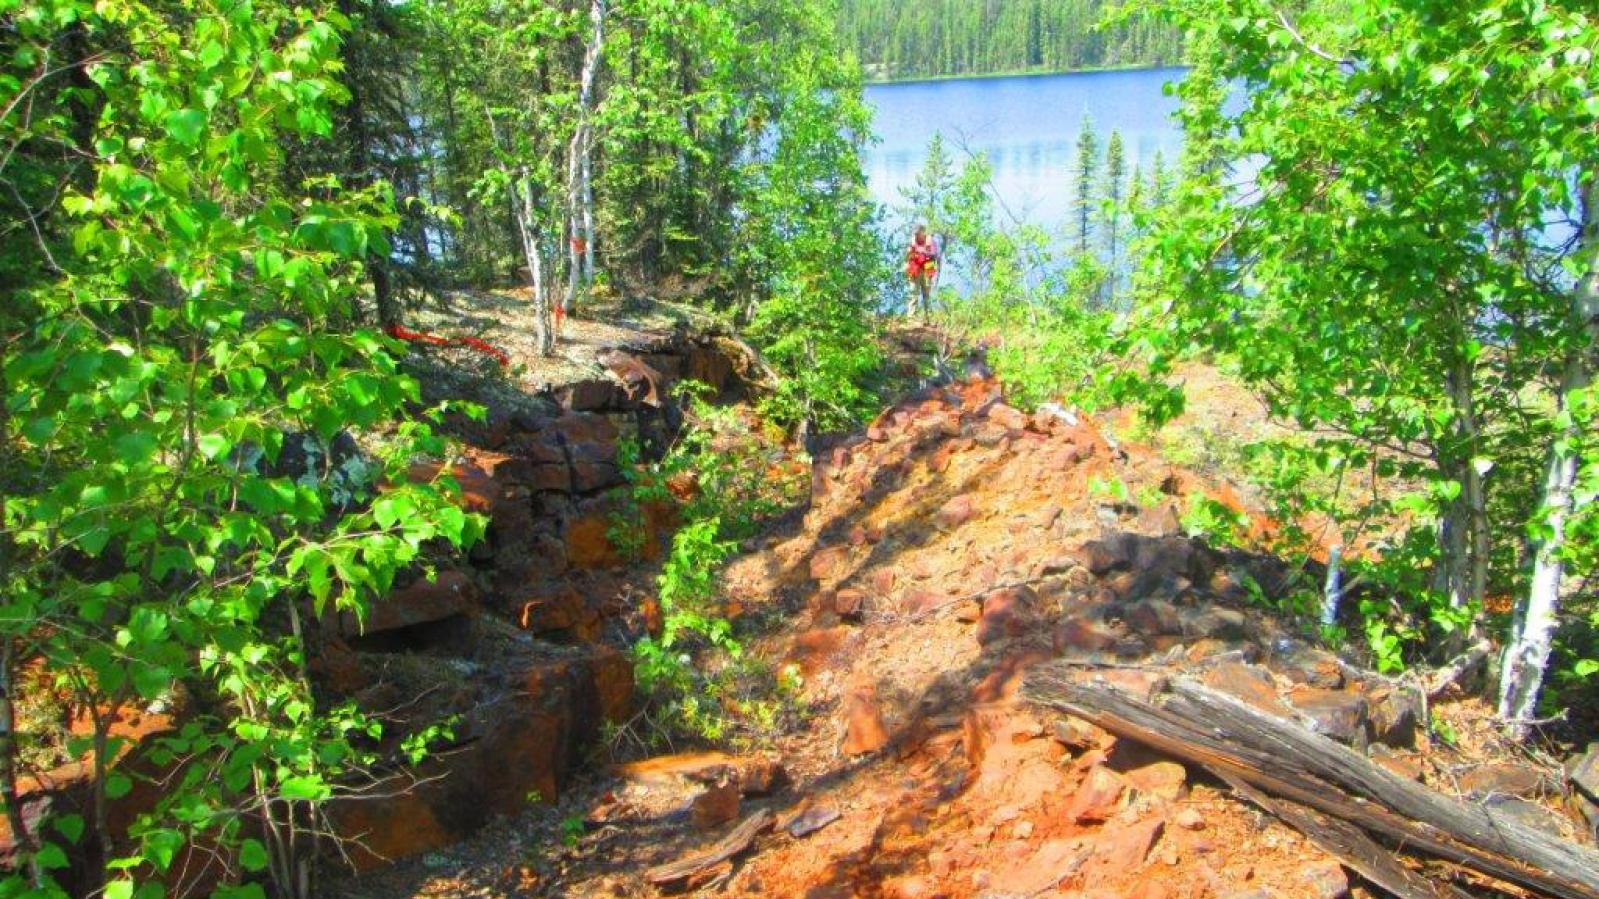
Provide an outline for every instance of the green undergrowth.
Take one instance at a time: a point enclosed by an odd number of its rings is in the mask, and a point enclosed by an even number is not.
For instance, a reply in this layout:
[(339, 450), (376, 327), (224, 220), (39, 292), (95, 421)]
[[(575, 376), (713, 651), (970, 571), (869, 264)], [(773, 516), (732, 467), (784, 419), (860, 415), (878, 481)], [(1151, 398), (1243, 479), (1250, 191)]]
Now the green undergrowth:
[(634, 444), (623, 448), (627, 486), (619, 491), (620, 511), (613, 517), (611, 533), (617, 544), (636, 553), (643, 548), (642, 509), (649, 504), (672, 504), (680, 521), (657, 579), (662, 627), (634, 646), (635, 672), (645, 708), (634, 725), (613, 734), (612, 747), (631, 742), (642, 751), (695, 743), (747, 748), (793, 724), (801, 714), (798, 672), (774, 667), (746, 651), (743, 641), (763, 627), (760, 614), (743, 612), (723, 594), (721, 572), (743, 543), (754, 538), (769, 521), (798, 504), (808, 485), (808, 459), (792, 454), (783, 435), (743, 408), (711, 406), (705, 386), (688, 382), (680, 387), (686, 415), (682, 432), (659, 461), (646, 462)]

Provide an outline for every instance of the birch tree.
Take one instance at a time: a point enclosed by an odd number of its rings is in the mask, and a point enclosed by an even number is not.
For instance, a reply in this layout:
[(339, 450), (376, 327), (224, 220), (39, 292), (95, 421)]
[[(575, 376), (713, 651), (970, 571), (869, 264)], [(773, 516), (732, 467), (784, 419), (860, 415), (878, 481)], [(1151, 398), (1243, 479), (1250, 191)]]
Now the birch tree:
[(607, 0), (593, 0), (589, 14), (591, 30), (580, 73), (575, 126), (567, 156), (567, 188), (569, 265), (567, 290), (564, 305), (566, 314), (575, 314), (579, 290), (592, 284), (594, 262), (594, 220), (592, 178), (592, 111), (596, 80), (603, 59)]
[[(1196, 67), (1182, 85), (1186, 165), (1154, 244), (1154, 275), (1172, 291), (1152, 296), (1139, 334), (1157, 372), (1195, 348), (1228, 354), (1276, 417), (1317, 435), (1304, 469), (1369, 484), (1371, 500), (1336, 506), (1347, 545), (1368, 522), (1381, 550), (1344, 564), (1389, 600), (1346, 606), (1344, 623), (1364, 634), (1382, 666), (1392, 668), (1452, 653), (1481, 634), (1508, 642), (1499, 710), (1514, 728), (1533, 714), (1556, 632), (1579, 452), (1592, 432), (1592, 420), (1570, 411), (1583, 403), (1592, 363), (1594, 270), (1591, 177), (1599, 157), (1599, 101), (1593, 94), (1599, 26), (1587, 2), (1441, 4), (1425, 0), (1311, 2), (1291, 15), (1259, 0), (1171, 0), (1163, 5), (1188, 32)], [(1509, 632), (1482, 607), (1489, 592), (1521, 596)], [(1585, 221), (1583, 240), (1558, 233), (1566, 220)], [(1529, 532), (1531, 562), (1518, 562)]]
[(1584, 442), (1583, 425), (1578, 407), (1593, 383), (1595, 349), (1599, 347), (1599, 166), (1583, 171), (1584, 184), (1579, 255), (1575, 262), (1580, 274), (1572, 294), (1569, 321), (1571, 343), (1556, 397), (1558, 432), (1550, 447), (1539, 516), (1533, 523), (1532, 572), (1525, 597), (1516, 608), (1511, 639), (1505, 652), (1499, 695), (1499, 713), (1515, 736), (1526, 737), (1529, 721), (1535, 718), (1559, 617), (1565, 569), (1567, 522), (1572, 513), (1580, 460), (1577, 449)]

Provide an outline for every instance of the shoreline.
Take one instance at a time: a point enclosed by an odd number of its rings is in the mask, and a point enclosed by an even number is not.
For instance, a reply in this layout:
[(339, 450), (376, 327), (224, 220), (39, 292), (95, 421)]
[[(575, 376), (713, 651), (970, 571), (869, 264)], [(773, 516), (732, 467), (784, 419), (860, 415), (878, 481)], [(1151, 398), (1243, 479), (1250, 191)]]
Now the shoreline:
[(863, 82), (865, 87), (879, 87), (970, 80), (987, 80), (1007, 78), (1046, 77), (1066, 75), (1124, 72), (1157, 71), (1167, 69), (1182, 69), (1186, 67), (1179, 63), (1165, 64), (1139, 64), (1111, 65), (1060, 70), (1035, 70), (1029, 69), (1011, 70), (978, 74), (959, 74), (898, 78), (882, 80), (868, 79)]

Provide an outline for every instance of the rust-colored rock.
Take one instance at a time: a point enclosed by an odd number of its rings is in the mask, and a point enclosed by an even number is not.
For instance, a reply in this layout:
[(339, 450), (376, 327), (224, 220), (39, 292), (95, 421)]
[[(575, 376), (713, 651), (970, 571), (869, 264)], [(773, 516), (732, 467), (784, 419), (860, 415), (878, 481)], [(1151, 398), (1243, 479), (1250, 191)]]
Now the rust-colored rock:
[(397, 590), (370, 606), (363, 621), (358, 619), (353, 611), (339, 612), (339, 629), (347, 636), (385, 632), (438, 621), (475, 610), (478, 592), (475, 585), (465, 572), (441, 571), (433, 581), (422, 576), (406, 587)]
[(877, 751), (887, 745), (888, 734), (882, 715), (875, 688), (868, 684), (858, 684), (851, 688), (845, 699), (846, 735), (842, 751), (847, 756), (855, 756)]
[(1368, 711), (1365, 697), (1358, 693), (1335, 690), (1324, 690), (1308, 687), (1297, 687), (1288, 696), (1295, 709), (1308, 719), (1314, 730), (1343, 743), (1364, 749), (1368, 741)]
[(1275, 685), (1268, 673), (1259, 668), (1234, 662), (1228, 662), (1216, 666), (1205, 673), (1203, 680), (1206, 685), (1231, 695), (1269, 714), (1290, 718), (1293, 714), (1279, 699)]
[(1021, 411), (1003, 403), (996, 403), (988, 409), (987, 416), (990, 420), (1012, 431), (1024, 431), (1028, 425), (1027, 416)]
[(977, 514), (977, 508), (974, 498), (967, 493), (953, 498), (942, 505), (935, 515), (935, 522), (938, 527), (945, 529), (954, 529), (972, 520)]
[(724, 780), (709, 786), (691, 801), (691, 817), (695, 826), (702, 830), (712, 830), (738, 817), (741, 805), (741, 792), (732, 780)]
[(1096, 856), (1113, 875), (1130, 872), (1142, 865), (1164, 830), (1164, 819), (1156, 817), (1106, 831), (1102, 834)]
[(565, 537), (565, 556), (570, 568), (578, 570), (591, 570), (617, 567), (625, 561), (610, 540), (608, 533), (611, 526), (610, 520), (605, 515), (587, 515), (568, 522)]
[(865, 599), (865, 595), (861, 590), (849, 588), (838, 590), (833, 598), (834, 611), (842, 618), (848, 620), (857, 619), (862, 615)]
[(850, 549), (846, 546), (835, 546), (822, 549), (813, 554), (809, 562), (809, 572), (812, 579), (825, 582), (835, 580), (842, 576), (849, 561)]
[(1128, 784), (1121, 775), (1101, 765), (1096, 765), (1090, 769), (1082, 784), (1078, 787), (1066, 812), (1068, 818), (1076, 823), (1103, 822), (1113, 816), (1119, 808)]
[(981, 617), (978, 622), (976, 637), (979, 643), (985, 645), (1004, 638), (1021, 636), (1036, 629), (1037, 623), (1036, 607), (1037, 595), (1028, 587), (1022, 586), (1003, 589), (987, 595), (983, 601)]
[(1090, 653), (1107, 651), (1116, 645), (1120, 636), (1106, 625), (1094, 618), (1086, 615), (1074, 615), (1064, 619), (1057, 624), (1053, 632), (1053, 644), (1058, 652), (1076, 651)]
[(1128, 785), (1142, 795), (1149, 796), (1168, 802), (1174, 802), (1183, 798), (1187, 792), (1187, 772), (1183, 765), (1169, 761), (1160, 761), (1128, 771), (1124, 775)]

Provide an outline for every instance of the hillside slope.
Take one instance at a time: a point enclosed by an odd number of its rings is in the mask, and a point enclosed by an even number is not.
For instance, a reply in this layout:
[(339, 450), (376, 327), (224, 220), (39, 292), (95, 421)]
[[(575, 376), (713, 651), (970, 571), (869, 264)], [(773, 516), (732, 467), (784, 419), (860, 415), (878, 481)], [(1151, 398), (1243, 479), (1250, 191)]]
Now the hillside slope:
[(1354, 747), (1389, 770), (1454, 795), (1494, 798), (1506, 814), (1574, 840), (1573, 823), (1540, 803), (1559, 773), (1503, 763), (1481, 705), (1456, 698), (1437, 708), (1459, 736), (1454, 748), (1429, 740), (1426, 699), (1413, 685), (1378, 677), (1311, 645), (1251, 599), (1282, 592), (1292, 572), (1275, 558), (1215, 550), (1184, 534), (1178, 513), (1196, 492), (1236, 506), (1238, 498), (1140, 447), (1118, 446), (1089, 421), (1066, 413), (1029, 416), (1005, 404), (995, 381), (981, 379), (922, 392), (884, 412), (869, 428), (817, 454), (809, 509), (734, 560), (723, 578), (729, 608), (772, 625), (756, 651), (771, 663), (798, 672), (804, 723), (753, 756), (695, 753), (657, 758), (599, 773), (550, 810), (507, 822), (472, 844), (362, 883), (364, 896), (655, 896), (663, 865), (683, 863), (773, 816), (777, 829), (666, 888), (736, 896), (1336, 897), (1373, 894), (1326, 850), (1242, 800), (1196, 767), (1026, 702), (1021, 687), (1038, 666), (1058, 663), (1145, 697), (1178, 673)]

